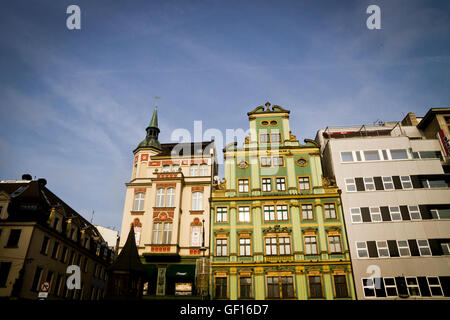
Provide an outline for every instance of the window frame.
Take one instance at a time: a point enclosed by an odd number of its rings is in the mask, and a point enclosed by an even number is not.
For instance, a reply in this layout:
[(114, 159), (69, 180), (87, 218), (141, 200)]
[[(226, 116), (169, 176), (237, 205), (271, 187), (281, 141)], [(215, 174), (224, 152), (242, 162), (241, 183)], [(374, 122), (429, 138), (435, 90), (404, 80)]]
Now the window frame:
[[(311, 189), (311, 181), (310, 176), (297, 176), (297, 180), (298, 188), (299, 191), (310, 191)], [(302, 185), (306, 185), (307, 183), (308, 187), (309, 188), (302, 188)], [(300, 182), (300, 179), (306, 179), (307, 181), (308, 182), (303, 182), (305, 181)]]
[[(250, 179), (248, 178), (238, 178), (238, 193), (249, 193), (250, 187)], [(241, 185), (241, 181), (247, 183), (242, 183)], [(242, 188), (242, 192), (241, 190)]]
[[(215, 240), (215, 256), (218, 257), (225, 257), (229, 256), (228, 243), (229, 245), (228, 237), (216, 237)], [(220, 248), (220, 252), (219, 252), (218, 248)], [(224, 252), (224, 247), (225, 249), (225, 255)], [(220, 240), (220, 244), (219, 242)]]
[[(216, 206), (215, 209), (216, 218), (215, 222), (218, 223), (227, 223), (228, 221), (228, 207), (226, 206)], [(225, 209), (225, 212), (218, 212), (218, 209)], [(219, 213), (222, 219), (223, 220), (220, 220), (218, 219), (219, 215)], [(225, 215), (225, 219), (223, 219), (223, 215)]]
[[(305, 255), (318, 255), (319, 253), (319, 246), (317, 234), (311, 235), (313, 234), (309, 235), (305, 235), (303, 236), (304, 252)], [(314, 238), (314, 241), (312, 242), (307, 242), (307, 239), (311, 239)], [(312, 250), (314, 245), (315, 249), (315, 252)], [(309, 251), (308, 249), (309, 246)]]
[[(396, 240), (397, 247), (399, 254), (400, 257), (409, 257), (411, 256), (411, 252), (408, 241), (406, 240)], [(401, 250), (405, 250), (406, 248), (408, 251), (408, 255), (403, 254), (402, 255)], [(399, 242), (404, 242), (407, 244), (401, 246)]]
[(262, 177), (261, 184), (262, 182), (262, 191), (265, 192), (272, 192), (272, 178), (270, 177)]
[[(352, 221), (352, 223), (363, 223), (361, 211), (361, 208), (359, 207), (353, 207), (349, 208), (350, 212), (350, 216)], [(354, 216), (356, 216), (357, 215), (359, 217), (360, 221), (356, 221), (354, 220)], [(353, 214), (352, 209), (357, 209), (358, 211), (358, 213), (354, 213)]]
[[(381, 211), (380, 207), (369, 207), (369, 210), (371, 221), (372, 222), (378, 223), (383, 222), (382, 215), (381, 216)], [(374, 220), (373, 216), (379, 216), (379, 220)], [(372, 212), (372, 209), (376, 209), (379, 211), (377, 212)]]
[[(252, 240), (250, 236), (246, 235), (247, 236), (240, 236), (238, 240), (239, 244), (239, 256), (243, 257), (247, 257), (252, 256)], [(241, 243), (241, 241), (244, 241), (244, 243)], [(244, 252), (244, 254), (243, 255), (242, 248)]]
[[(395, 190), (395, 188), (392, 176), (382, 176), (383, 189), (387, 191), (394, 190)], [(386, 185), (389, 184), (393, 187), (391, 188), (387, 188)], [(387, 178), (391, 181), (386, 182), (385, 179), (386, 178)]]
[[(325, 220), (334, 220), (338, 219), (337, 207), (336, 202), (325, 202), (324, 204), (323, 202), (324, 216)], [(327, 217), (327, 211), (329, 211), (330, 213), (330, 209), (325, 207), (331, 205), (333, 206), (331, 213), (332, 212), (334, 212), (334, 217), (330, 215), (331, 216)]]
[[(251, 215), (251, 209), (250, 205), (240, 205), (242, 206), (238, 206), (238, 210), (237, 221), (239, 223), (250, 223), (252, 222)], [(241, 217), (242, 217), (241, 214), (242, 212), (244, 214), (244, 218), (249, 218), (242, 220)], [(247, 211), (243, 210), (241, 213), (241, 208), (244, 209), (248, 209)]]
[[(357, 192), (356, 181), (355, 183), (355, 178), (344, 178), (345, 188), (346, 192)], [(349, 191), (349, 187), (353, 187), (351, 188), (353, 189), (354, 186), (354, 190), (350, 190)], [(349, 184), (348, 180), (352, 180), (354, 182), (350, 182)]]
[[(429, 242), (427, 239), (418, 239), (416, 240), (417, 246), (421, 257), (422, 256), (432, 256), (432, 254)], [(427, 245), (426, 247), (422, 245), (419, 244), (419, 241), (426, 241)], [(429, 254), (422, 254), (422, 250), (420, 249), (424, 249), (428, 250)]]
[(286, 177), (276, 177), (275, 179), (276, 191), (282, 191), (280, 192), (286, 191)]
[[(301, 205), (300, 203), (301, 219), (303, 221), (314, 221), (315, 219), (315, 215), (314, 204), (312, 203), (302, 203)], [(304, 210), (305, 212), (304, 206), (310, 206), (311, 208), (312, 217), (310, 219), (309, 217), (309, 213), (308, 215), (306, 219), (304, 217)], [(307, 210), (308, 214), (309, 212), (309, 210)]]
[[(363, 179), (364, 187), (365, 191), (370, 191), (368, 192), (376, 191), (375, 183), (373, 177), (364, 177)], [(366, 182), (366, 179), (370, 181), (372, 182)]]
[[(403, 190), (409, 190), (413, 189), (413, 186), (412, 181), (410, 176), (409, 175), (407, 176), (400, 176), (400, 180), (402, 187)], [(411, 187), (405, 187), (405, 184), (408, 184), (409, 182), (410, 186)], [(407, 177), (408, 179), (408, 181), (404, 181), (404, 179), (402, 179)]]
[[(358, 259), (365, 259), (369, 258), (369, 255), (367, 243), (366, 241), (355, 241), (356, 251)], [(358, 244), (364, 244), (364, 248), (358, 248)], [(363, 249), (365, 253), (365, 256), (361, 256), (360, 253)]]

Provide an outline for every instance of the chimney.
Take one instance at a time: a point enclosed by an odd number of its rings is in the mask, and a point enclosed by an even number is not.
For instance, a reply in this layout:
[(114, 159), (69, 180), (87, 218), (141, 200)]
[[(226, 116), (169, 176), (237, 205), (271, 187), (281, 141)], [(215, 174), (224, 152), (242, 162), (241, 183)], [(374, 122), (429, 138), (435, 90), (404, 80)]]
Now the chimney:
[(416, 126), (418, 125), (418, 121), (416, 117), (415, 113), (411, 112), (409, 112), (402, 121), (401, 124), (401, 125), (406, 126)]

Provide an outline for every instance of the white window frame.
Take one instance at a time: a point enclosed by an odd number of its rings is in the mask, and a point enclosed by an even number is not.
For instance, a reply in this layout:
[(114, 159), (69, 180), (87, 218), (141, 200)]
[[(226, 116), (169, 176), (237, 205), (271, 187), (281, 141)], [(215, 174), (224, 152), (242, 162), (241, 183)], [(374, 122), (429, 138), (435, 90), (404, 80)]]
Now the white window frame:
[[(418, 205), (408, 205), (408, 212), (411, 220), (422, 220), (422, 219), (419, 207)], [(418, 213), (418, 218), (413, 217), (411, 214), (411, 212)], [(411, 207), (415, 207), (418, 209), (416, 210), (411, 210)]]
[[(397, 240), (397, 246), (400, 258), (401, 257), (410, 257), (411, 255), (408, 241), (406, 240)], [(406, 249), (408, 250), (408, 255), (402, 254), (401, 250), (403, 250)], [(407, 244), (404, 246), (402, 245), (401, 247), (400, 242), (404, 242)]]
[[(362, 152), (363, 158), (364, 156), (364, 161), (379, 161), (383, 158), (380, 155), (380, 150), (365, 150)], [(378, 159), (374, 160), (368, 160), (366, 159), (366, 155), (365, 153), (368, 152), (376, 152), (378, 156)]]
[(162, 168), (161, 172), (166, 173), (171, 171), (170, 165), (166, 164), (167, 165), (163, 165)]
[(196, 211), (200, 211), (203, 210), (203, 192), (199, 191), (194, 191), (196, 192), (192, 192), (192, 210)]
[(243, 237), (239, 238), (239, 256), (251, 256), (251, 238), (247, 237)]
[(135, 194), (134, 200), (133, 211), (144, 211), (145, 199), (145, 193), (143, 192), (139, 192)]
[(276, 205), (276, 217), (277, 221), (285, 221), (289, 220), (288, 206), (286, 205), (280, 204), (282, 205)]
[(164, 207), (165, 198), (165, 194), (166, 194), (165, 188), (159, 188), (158, 190), (157, 188), (156, 201), (156, 207)]
[(191, 164), (190, 167), (190, 176), (198, 176), (198, 164)]
[[(228, 238), (216, 238), (216, 256), (228, 256)], [(219, 241), (221, 242), (219, 246)], [(220, 249), (220, 250), (217, 249), (221, 248)]]
[(178, 172), (178, 170), (180, 167), (180, 165), (178, 164), (173, 164), (172, 166), (172, 170), (170, 171), (174, 172)]
[[(406, 283), (408, 291), (408, 294), (411, 296), (421, 296), (421, 293), (417, 278), (418, 277), (406, 277)], [(419, 293), (419, 295), (411, 295), (410, 290), (410, 288), (414, 288), (416, 287), (418, 289)], [(416, 285), (409, 285), (408, 283), (408, 279), (415, 279)]]
[(175, 188), (168, 188), (166, 191), (166, 207), (175, 207)]
[(277, 177), (275, 178), (276, 184), (276, 190), (279, 191), (286, 191), (286, 178), (284, 177)]
[[(324, 203), (325, 218), (328, 219), (337, 219), (337, 211), (336, 204), (334, 203)], [(335, 213), (332, 215), (330, 214)]]
[[(303, 177), (298, 177), (299, 189), (302, 190), (309, 190), (311, 189), (310, 178), (306, 176), (301, 176)], [(306, 179), (306, 181), (300, 181), (300, 179)], [(309, 188), (305, 188), (306, 185)]]
[[(216, 222), (227, 222), (228, 220), (228, 208), (226, 207), (216, 207)], [(221, 209), (220, 211), (219, 213), (219, 209)], [(223, 209), (225, 210), (222, 210)]]
[[(375, 283), (375, 279), (373, 278), (361, 278), (362, 284), (361, 282), (364, 295), (367, 298), (376, 298)], [(373, 296), (367, 296), (366, 294), (366, 290), (364, 289), (368, 289), (372, 291), (373, 292)], [(371, 285), (367, 284), (368, 285), (364, 285), (364, 280), (366, 280), (366, 282), (371, 281)]]
[[(395, 190), (395, 187), (393, 181), (392, 176), (383, 176), (382, 179), (383, 185), (383, 189), (387, 191), (391, 190)], [(392, 187), (393, 188), (388, 188), (387, 189), (386, 184), (390, 184)], [(388, 178), (390, 181), (385, 182), (385, 178)]]
[[(275, 205), (264, 205), (263, 207), (264, 217), (264, 221), (274, 221), (276, 220), (276, 216)], [(267, 208), (268, 210), (265, 209)]]
[[(305, 253), (307, 255), (314, 255), (318, 254), (318, 242), (317, 235), (309, 235), (304, 237)], [(314, 239), (314, 241), (310, 241), (313, 237)], [(309, 241), (306, 240), (308, 239)], [(314, 249), (316, 250), (313, 250)]]
[(239, 206), (238, 209), (238, 221), (241, 222), (250, 222), (250, 207), (248, 206)]
[[(341, 161), (342, 163), (355, 162), (354, 151), (342, 151), (341, 153), (340, 151)], [(348, 161), (344, 161), (343, 158), (343, 154), (346, 153), (350, 153), (352, 160)]]
[[(431, 295), (434, 296), (444, 296), (441, 283), (439, 277), (431, 277), (427, 276), (427, 281), (430, 291)], [(434, 294), (433, 293), (431, 289), (432, 289), (432, 287), (441, 289), (440, 290), (441, 294), (438, 295)], [(435, 284), (430, 284), (430, 283), (429, 279), (432, 278), (437, 279), (438, 283), (437, 285)]]
[[(356, 178), (344, 178), (344, 180), (346, 188), (346, 192), (357, 192), (356, 184), (355, 179)], [(354, 187), (354, 190), (349, 190), (349, 187)], [(352, 180), (352, 182), (349, 182), (349, 180)]]
[[(249, 179), (239, 179), (238, 182), (238, 192), (243, 193), (248, 193), (249, 191)], [(246, 183), (243, 182), (246, 181)], [(243, 183), (240, 182), (242, 181)]]
[[(411, 177), (410, 176), (400, 176), (401, 186), (402, 184), (402, 189), (407, 190), (413, 189), (413, 185), (411, 179)], [(404, 183), (408, 183), (412, 186), (410, 187), (405, 187)], [(402, 179), (407, 177), (408, 179), (408, 181), (405, 181)]]
[[(388, 297), (393, 297), (398, 296), (398, 292), (396, 284), (395, 278), (391, 277), (385, 277), (387, 278), (383, 278), (384, 285), (387, 298)], [(388, 292), (388, 288), (393, 289), (391, 288), (395, 289), (396, 294), (394, 295), (390, 295)], [(386, 280), (389, 279), (393, 280), (394, 284), (388, 284), (387, 285)]]
[[(301, 206), (301, 210), (302, 220), (313, 220), (314, 218), (314, 208), (312, 204), (302, 204)], [(305, 211), (308, 213), (307, 214), (306, 219), (305, 216)], [(311, 216), (310, 218), (309, 214), (310, 212)], [(304, 211), (304, 206), (305, 208), (306, 210), (305, 209)]]
[[(426, 239), (417, 239), (417, 243), (418, 249), (420, 253), (420, 256), (430, 256), (432, 255), (428, 240)], [(419, 244), (419, 241), (426, 241), (427, 245), (426, 246), (422, 245)], [(422, 254), (422, 250), (420, 249), (424, 249), (429, 251), (429, 254)]]
[(208, 165), (205, 163), (203, 163), (199, 165), (199, 175), (202, 176), (206, 176), (208, 175), (207, 171), (208, 173)]
[[(396, 206), (390, 206), (389, 209), (391, 220), (392, 221), (400, 221), (404, 220), (402, 218), (400, 207)], [(395, 215), (398, 218), (394, 218)]]
[[(376, 243), (378, 255), (379, 258), (390, 258), (390, 255), (388, 245), (386, 240), (377, 240)], [(386, 253), (381, 253), (384, 252)]]
[[(357, 255), (359, 259), (365, 259), (369, 258), (369, 256), (367, 244), (365, 241), (359, 241), (355, 242), (356, 247)], [(360, 252), (361, 251), (363, 251), (363, 249), (366, 255), (365, 257), (361, 257)], [(358, 244), (364, 244), (364, 248), (361, 247), (360, 249), (358, 246)]]
[(272, 178), (268, 178), (264, 177), (263, 176), (262, 181), (263, 192), (271, 192), (272, 190)]
[[(369, 209), (371, 220), (371, 222), (383, 222), (382, 215), (381, 216), (381, 211), (380, 207), (370, 207)], [(373, 216), (379, 216), (379, 220), (374, 220)], [(375, 211), (377, 210), (378, 212)]]
[[(353, 207), (355, 208), (350, 208), (350, 211), (352, 223), (363, 223), (361, 212), (361, 209), (358, 207)], [(359, 218), (359, 221), (355, 221), (354, 218), (356, 216), (360, 217)], [(353, 210), (357, 210), (358, 211), (357, 213), (353, 212)]]
[(163, 224), (162, 237), (162, 244), (169, 244), (171, 243), (172, 233), (172, 229), (173, 225), (172, 222), (166, 222)]
[[(336, 234), (332, 234), (334, 235), (328, 235), (328, 239), (329, 251), (331, 253), (342, 253), (341, 238), (341, 236)], [(337, 242), (332, 242), (329, 240), (335, 240), (335, 238), (339, 238)]]
[[(365, 191), (376, 191), (375, 185), (373, 177), (367, 177), (363, 178), (363, 179)], [(370, 188), (368, 187), (369, 185), (370, 187)], [(367, 180), (369, 181), (366, 181)]]
[[(410, 159), (410, 155), (408, 151), (408, 149), (389, 149), (389, 155), (391, 160), (400, 161), (402, 160), (406, 160)], [(399, 151), (397, 150), (401, 150), (406, 152), (406, 158), (396, 159), (395, 160), (392, 156), (392, 151)]]

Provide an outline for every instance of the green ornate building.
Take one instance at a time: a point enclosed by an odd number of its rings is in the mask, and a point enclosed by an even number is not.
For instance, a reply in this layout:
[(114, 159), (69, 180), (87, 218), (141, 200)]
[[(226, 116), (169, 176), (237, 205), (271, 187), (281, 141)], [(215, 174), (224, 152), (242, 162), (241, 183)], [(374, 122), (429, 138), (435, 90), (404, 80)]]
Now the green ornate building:
[(211, 202), (211, 297), (215, 299), (355, 299), (352, 272), (339, 191), (335, 184), (322, 175), (319, 146), (315, 141), (307, 139), (301, 145), (291, 132), (289, 122), (289, 111), (267, 102), (265, 106), (260, 106), (248, 113), (250, 124), (250, 134), (241, 148), (235, 142), (224, 147), (225, 167), (225, 181), (214, 186)]

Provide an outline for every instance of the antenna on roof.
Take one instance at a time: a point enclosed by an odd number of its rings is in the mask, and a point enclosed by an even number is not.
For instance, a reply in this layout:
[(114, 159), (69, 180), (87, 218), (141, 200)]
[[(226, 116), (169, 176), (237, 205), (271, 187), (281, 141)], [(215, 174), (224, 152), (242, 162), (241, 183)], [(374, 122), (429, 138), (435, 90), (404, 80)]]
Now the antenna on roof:
[(157, 106), (157, 104), (158, 100), (162, 97), (158, 96), (155, 96), (156, 104), (156, 108)]
[(93, 209), (90, 223), (92, 224), (93, 222), (94, 215), (94, 211)]

